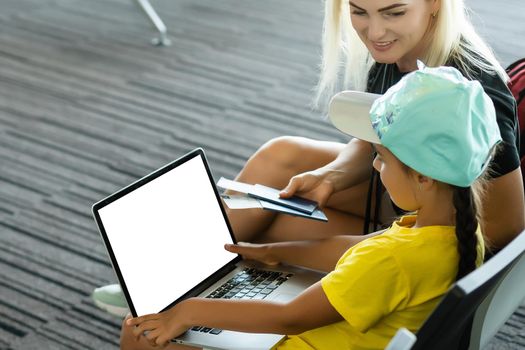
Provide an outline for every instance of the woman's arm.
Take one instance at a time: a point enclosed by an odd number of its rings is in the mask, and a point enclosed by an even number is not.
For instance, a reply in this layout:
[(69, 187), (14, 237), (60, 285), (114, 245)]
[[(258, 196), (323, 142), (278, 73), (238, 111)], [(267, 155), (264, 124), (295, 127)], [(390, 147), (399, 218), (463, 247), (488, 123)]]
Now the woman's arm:
[(360, 183), (369, 179), (372, 165), (374, 151), (370, 143), (359, 139), (353, 138), (340, 153), (334, 161), (321, 168), (327, 172), (328, 176), (334, 184), (336, 192), (340, 191)]
[(489, 182), (483, 205), (483, 218), (482, 229), (490, 244), (494, 245), (495, 248), (502, 248), (525, 229), (525, 206), (523, 182), (520, 168), (509, 173), (494, 179)]
[(293, 300), (284, 304), (268, 301), (207, 299), (203, 298), (193, 298), (183, 301), (167, 311), (157, 314), (148, 315), (128, 320), (126, 325), (137, 326), (134, 331), (135, 336), (139, 337), (147, 330), (146, 339), (159, 345), (165, 344), (171, 339), (183, 333), (192, 326), (200, 326), (254, 333), (297, 334), (305, 331), (340, 321), (342, 317), (332, 306), (325, 295), (320, 281), (306, 290)]
[(225, 249), (231, 252), (242, 255), (246, 259), (259, 261), (269, 265), (274, 265), (282, 263), (304, 267), (320, 271), (327, 272), (333, 271), (339, 259), (349, 248), (362, 241), (368, 238), (379, 234), (384, 231), (380, 231), (368, 235), (360, 236), (352, 236), (348, 235), (334, 236), (326, 239), (311, 241), (304, 241), (282, 242), (266, 244), (253, 244), (240, 242), (238, 245), (226, 244)]

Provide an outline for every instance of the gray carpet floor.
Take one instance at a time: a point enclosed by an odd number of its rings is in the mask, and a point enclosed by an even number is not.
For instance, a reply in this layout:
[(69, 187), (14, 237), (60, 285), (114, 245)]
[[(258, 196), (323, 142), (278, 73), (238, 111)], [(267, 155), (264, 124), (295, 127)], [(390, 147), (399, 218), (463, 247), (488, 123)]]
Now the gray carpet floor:
[[(281, 135), (293, 135), (345, 142), (345, 138), (309, 107), (317, 72), (322, 6), (320, 1), (158, 0), (153, 3), (168, 26), (173, 45), (169, 47), (153, 47), (148, 43), (155, 32), (132, 0), (0, 0), (0, 349), (114, 349), (118, 347), (119, 320), (100, 311), (91, 303), (90, 294), (93, 288), (116, 280), (90, 212), (92, 203), (198, 146), (206, 150), (215, 177), (233, 177), (252, 153), (268, 139)], [(505, 65), (525, 54), (524, 6), (522, 0), (512, 0), (496, 3), (489, 0), (469, 0), (475, 11), (474, 21)], [(525, 349), (525, 307), (520, 307), (490, 345), (491, 349)]]

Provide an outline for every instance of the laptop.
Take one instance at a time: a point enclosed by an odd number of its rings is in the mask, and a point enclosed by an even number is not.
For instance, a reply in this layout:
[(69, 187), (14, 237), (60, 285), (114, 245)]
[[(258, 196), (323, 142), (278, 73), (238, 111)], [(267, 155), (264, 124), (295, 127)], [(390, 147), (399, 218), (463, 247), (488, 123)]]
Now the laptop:
[[(287, 266), (268, 266), (245, 260), (239, 255), (228, 252), (223, 247), (225, 243), (236, 243), (235, 239), (203, 150), (199, 148), (170, 163), (93, 205), (92, 211), (130, 310), (134, 317), (163, 311), (189, 297), (260, 299), (282, 302), (289, 301), (322, 277), (319, 272)], [(195, 326), (173, 342), (213, 349), (270, 349), (284, 339), (284, 335), (266, 334), (252, 334)]]

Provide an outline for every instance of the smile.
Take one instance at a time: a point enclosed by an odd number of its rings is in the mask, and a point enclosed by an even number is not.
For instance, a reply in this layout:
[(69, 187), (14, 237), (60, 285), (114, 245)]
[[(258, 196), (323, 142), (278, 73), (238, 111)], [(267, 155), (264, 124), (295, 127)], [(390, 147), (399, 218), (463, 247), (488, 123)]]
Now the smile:
[(389, 49), (396, 41), (397, 40), (391, 40), (393, 41), (389, 41), (377, 42), (371, 41), (372, 44), (375, 49), (380, 51), (384, 51)]

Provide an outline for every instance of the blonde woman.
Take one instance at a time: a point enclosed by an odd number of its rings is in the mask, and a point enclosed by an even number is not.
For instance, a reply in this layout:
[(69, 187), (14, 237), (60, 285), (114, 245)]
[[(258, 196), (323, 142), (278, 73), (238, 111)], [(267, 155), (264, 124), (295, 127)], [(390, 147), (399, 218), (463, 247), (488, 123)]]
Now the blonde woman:
[[(431, 67), (446, 65), (455, 67), (468, 79), (479, 80), (487, 94), (493, 101), (503, 142), (491, 165), (493, 172), (482, 209), (484, 216), (481, 226), (488, 242), (496, 248), (502, 247), (525, 228), (525, 207), (518, 153), (519, 141), (514, 99), (506, 87), (507, 76), (489, 48), (476, 33), (467, 16), (463, 0), (350, 0), (326, 0), (323, 40), (323, 55), (317, 97), (317, 101), (321, 106), (339, 88), (349, 88), (382, 94), (409, 72), (417, 69), (417, 59)], [(346, 144), (295, 137), (281, 137), (265, 143), (249, 160), (236, 179), (248, 183), (257, 183), (284, 189), (282, 196), (297, 194), (314, 199), (322, 205), (329, 221), (325, 223), (254, 209), (229, 211), (228, 215), (238, 241), (259, 242), (270, 242), (319, 239), (337, 235), (356, 235), (349, 238), (356, 243), (372, 235), (363, 235), (367, 202), (371, 180), (374, 151), (369, 143), (355, 138)], [(115, 314), (126, 314), (126, 303), (117, 284), (96, 289), (93, 296), (97, 305)], [(389, 226), (396, 216), (403, 215), (386, 193), (371, 196), (371, 212), (378, 212), (370, 218), (377, 224)]]
[[(458, 68), (467, 79), (479, 80), (495, 105), (503, 146), (491, 165), (494, 170), (483, 209), (484, 217), (482, 228), (490, 244), (497, 249), (503, 246), (525, 228), (525, 210), (519, 158), (519, 141), (515, 103), (506, 86), (508, 77), (489, 48), (477, 34), (469, 21), (463, 0), (352, 0), (348, 2), (341, 0), (327, 0), (325, 10), (322, 68), (318, 88), (317, 102), (321, 104), (342, 84), (337, 78), (343, 76), (343, 87), (382, 94), (407, 73), (417, 69), (417, 59), (432, 67), (446, 65)], [(258, 183), (284, 189), (281, 195), (285, 197), (296, 194), (314, 199), (323, 205), (329, 220), (326, 224), (258, 210), (231, 211), (228, 213), (239, 241), (270, 242), (303, 239), (317, 239), (340, 234), (358, 235), (356, 242), (364, 239), (363, 232), (367, 198), (372, 170), (373, 151), (369, 143), (356, 139), (344, 144), (293, 137), (281, 137), (267, 142), (249, 160), (236, 179), (248, 183)], [(394, 217), (401, 213), (383, 195), (377, 218), (378, 224), (389, 225)], [(374, 194), (371, 207), (376, 207)]]

